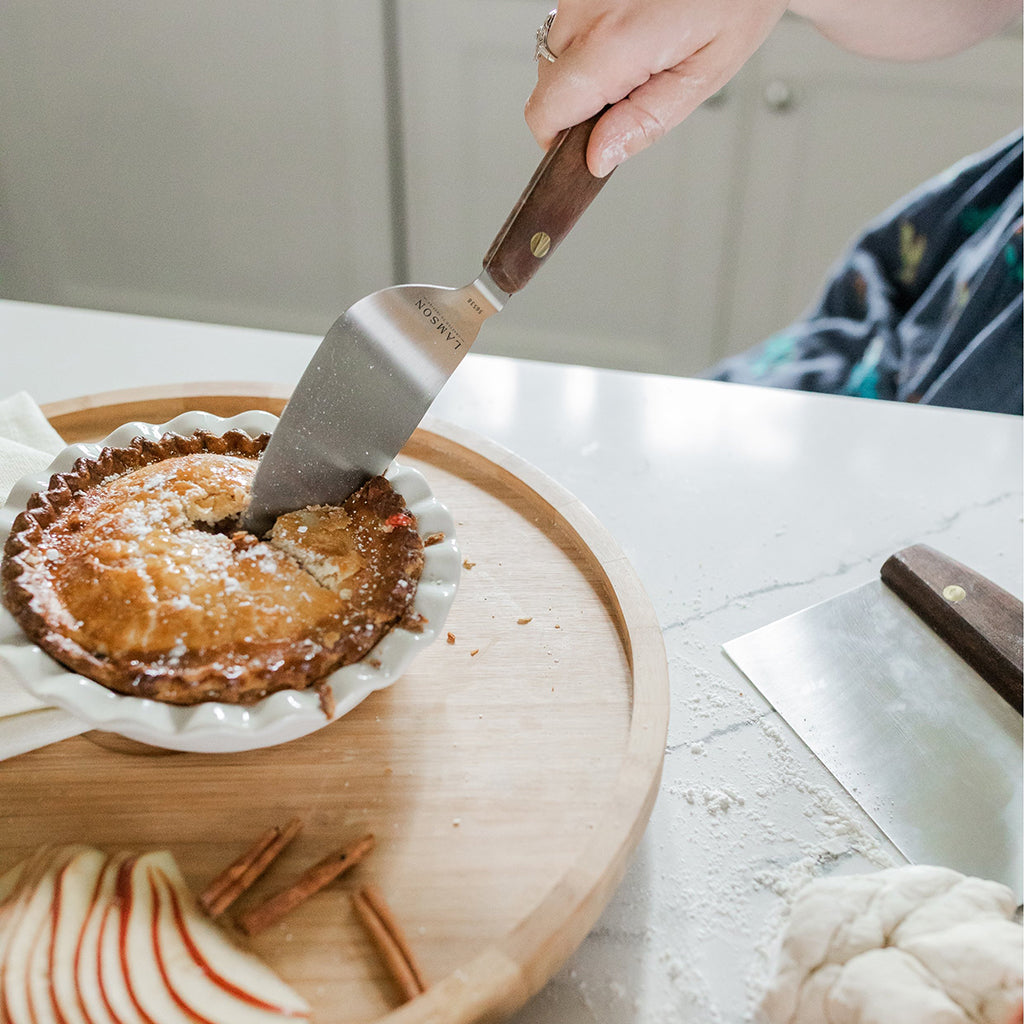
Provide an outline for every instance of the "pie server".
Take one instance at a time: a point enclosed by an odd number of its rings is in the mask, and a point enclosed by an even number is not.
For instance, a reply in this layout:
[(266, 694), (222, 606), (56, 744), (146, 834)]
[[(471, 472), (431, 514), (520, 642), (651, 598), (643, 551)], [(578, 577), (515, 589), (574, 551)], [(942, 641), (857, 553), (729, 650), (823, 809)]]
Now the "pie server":
[(925, 545), (915, 545), (888, 558), (875, 581), (724, 644), (725, 651), (909, 861), (943, 866), (1010, 885), (1020, 901), (1022, 886), (1022, 603), (974, 571)]
[(372, 475), (383, 473), (423, 418), (436, 395), (474, 342), (482, 322), (501, 309), (511, 294), (519, 291), (567, 234), (608, 178), (594, 178), (586, 168), (585, 151), (597, 115), (562, 133), (550, 147), (486, 255), (480, 277), (462, 289), (413, 284), (387, 288), (359, 300), (332, 325), (301, 378), (260, 461), (243, 527), (262, 535), (280, 513), (316, 504), (339, 504)]

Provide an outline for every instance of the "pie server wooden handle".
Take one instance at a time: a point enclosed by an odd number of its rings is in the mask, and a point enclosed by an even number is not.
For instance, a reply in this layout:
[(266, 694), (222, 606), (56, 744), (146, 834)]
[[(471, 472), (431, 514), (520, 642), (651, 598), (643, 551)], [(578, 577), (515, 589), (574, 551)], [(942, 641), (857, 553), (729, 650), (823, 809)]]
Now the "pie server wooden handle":
[(560, 133), (542, 159), (529, 183), (484, 257), (483, 265), (499, 288), (510, 294), (521, 290), (565, 237), (610, 177), (597, 178), (590, 173), (586, 164), (586, 150), (592, 130), (603, 110), (587, 120)]
[(1018, 712), (1022, 712), (1022, 682), (1024, 678), (1024, 608), (1021, 601), (978, 573), (923, 543), (903, 549), (886, 560), (881, 569), (881, 578), (921, 619), (973, 668)]

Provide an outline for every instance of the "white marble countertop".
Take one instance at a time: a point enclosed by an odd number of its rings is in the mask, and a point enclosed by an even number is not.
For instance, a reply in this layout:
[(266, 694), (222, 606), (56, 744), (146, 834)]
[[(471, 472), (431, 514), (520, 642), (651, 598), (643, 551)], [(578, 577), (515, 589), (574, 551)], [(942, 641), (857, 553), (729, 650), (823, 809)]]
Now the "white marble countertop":
[[(774, 951), (773, 942), (789, 893), (813, 875), (870, 870), (902, 858), (721, 652), (722, 642), (874, 578), (887, 555), (914, 542), (929, 542), (1020, 595), (1022, 571), (1022, 427), (1018, 418), (471, 355), (438, 397), (431, 414), (494, 439), (550, 475), (584, 501), (619, 542), (641, 577), (661, 621), (670, 665), (672, 712), (660, 799), (627, 876), (594, 930), (560, 973), (515, 1018), (516, 1024), (728, 1024), (749, 1019)], [(229, 379), (294, 385), (318, 338), (0, 301), (0, 397), (24, 389), (41, 403), (127, 387)]]

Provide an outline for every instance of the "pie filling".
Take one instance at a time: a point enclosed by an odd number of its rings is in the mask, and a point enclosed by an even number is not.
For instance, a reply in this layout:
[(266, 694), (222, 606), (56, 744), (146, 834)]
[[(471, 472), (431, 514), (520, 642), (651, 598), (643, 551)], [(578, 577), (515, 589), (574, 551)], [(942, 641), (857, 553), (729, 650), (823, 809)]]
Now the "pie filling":
[(119, 692), (185, 705), (211, 700), (250, 705), (276, 690), (317, 686), (330, 671), (360, 659), (395, 624), (413, 624), (411, 610), (423, 563), (423, 545), (414, 518), (384, 477), (374, 477), (340, 506), (316, 506), (282, 515), (263, 539), (238, 528), (260, 455), (268, 440), (230, 431), (222, 437), (202, 433), (185, 438), (170, 434), (156, 442), (137, 439), (126, 449), (106, 449), (95, 459), (81, 459), (70, 473), (57, 475), (16, 520), (3, 554), (3, 601), (29, 637), (63, 665)]

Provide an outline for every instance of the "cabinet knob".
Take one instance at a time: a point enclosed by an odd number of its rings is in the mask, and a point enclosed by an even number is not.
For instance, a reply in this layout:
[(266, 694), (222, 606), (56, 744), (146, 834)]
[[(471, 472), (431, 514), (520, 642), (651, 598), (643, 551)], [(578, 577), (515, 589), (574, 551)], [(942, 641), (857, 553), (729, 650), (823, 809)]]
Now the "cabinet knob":
[(776, 112), (784, 112), (792, 108), (795, 102), (795, 92), (790, 84), (780, 79), (776, 79), (769, 82), (764, 89), (763, 98), (766, 106)]
[(711, 109), (723, 106), (729, 100), (730, 91), (728, 86), (724, 86), (704, 100), (702, 105), (706, 108)]

